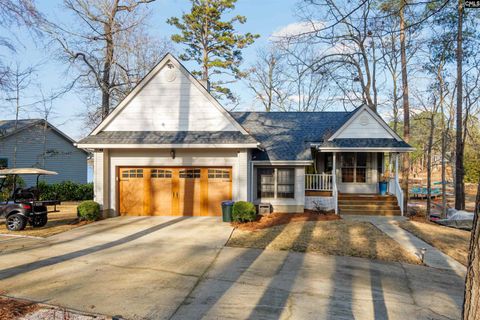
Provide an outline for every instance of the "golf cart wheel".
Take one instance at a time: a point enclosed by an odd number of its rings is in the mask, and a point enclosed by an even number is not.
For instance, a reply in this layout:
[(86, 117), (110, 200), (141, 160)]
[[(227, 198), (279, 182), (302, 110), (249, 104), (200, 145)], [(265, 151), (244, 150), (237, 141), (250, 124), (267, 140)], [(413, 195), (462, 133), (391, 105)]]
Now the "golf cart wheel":
[(27, 219), (23, 216), (19, 214), (13, 214), (9, 216), (8, 217), (6, 221), (6, 226), (8, 230), (13, 231), (18, 231), (22, 230), (26, 227), (27, 221)]
[(31, 225), (34, 227), (42, 227), (46, 225), (48, 221), (48, 218), (46, 214), (41, 214), (43, 215), (36, 215), (32, 218)]

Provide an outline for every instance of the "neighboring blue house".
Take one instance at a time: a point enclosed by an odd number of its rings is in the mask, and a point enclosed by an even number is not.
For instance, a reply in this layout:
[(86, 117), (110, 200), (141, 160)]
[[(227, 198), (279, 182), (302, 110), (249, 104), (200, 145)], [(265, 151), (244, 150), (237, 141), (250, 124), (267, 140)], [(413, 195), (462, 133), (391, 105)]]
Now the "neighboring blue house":
[[(18, 121), (15, 129), (15, 120), (0, 120), (0, 167), (16, 168), (25, 167), (35, 167), (58, 172), (58, 175), (45, 177), (45, 180), (50, 183), (66, 181), (70, 181), (78, 183), (87, 183), (87, 161), (88, 153), (74, 146), (75, 141), (46, 121), (41, 119), (25, 119)], [(35, 179), (23, 178), (29, 186), (35, 184)], [(17, 145), (16, 156), (14, 156), (15, 142)]]

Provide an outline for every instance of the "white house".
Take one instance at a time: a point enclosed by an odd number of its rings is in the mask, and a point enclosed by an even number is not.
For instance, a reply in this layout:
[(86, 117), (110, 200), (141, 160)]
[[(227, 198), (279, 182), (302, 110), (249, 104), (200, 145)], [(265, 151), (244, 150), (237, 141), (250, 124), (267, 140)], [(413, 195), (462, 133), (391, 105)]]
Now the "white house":
[[(174, 56), (168, 54), (90, 135), (79, 142), (77, 147), (93, 150), (95, 198), (110, 215), (187, 215), (204, 216), (221, 214), (221, 201), (231, 199), (267, 203), (277, 212), (300, 212), (313, 206), (314, 200), (341, 213), (342, 196), (376, 194), (380, 174), (389, 171), (396, 173), (389, 183), (390, 203), (390, 214), (401, 214), (401, 193), (395, 168), (399, 153), (413, 150), (375, 113), (365, 106), (350, 112), (227, 112), (209, 93), (202, 83), (194, 78)], [(345, 212), (352, 209), (345, 206)]]

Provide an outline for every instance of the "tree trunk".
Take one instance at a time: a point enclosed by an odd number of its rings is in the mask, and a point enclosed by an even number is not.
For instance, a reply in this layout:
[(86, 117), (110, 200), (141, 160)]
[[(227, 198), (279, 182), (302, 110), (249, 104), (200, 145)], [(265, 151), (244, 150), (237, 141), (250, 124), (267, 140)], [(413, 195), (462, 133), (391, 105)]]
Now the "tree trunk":
[(427, 151), (427, 197), (426, 220), (428, 221), (430, 220), (431, 208), (431, 190), (432, 162), (432, 150), (433, 146), (434, 126), (434, 120), (435, 114), (434, 112), (431, 116), (430, 121), (430, 128), (428, 140)]
[(462, 69), (463, 67), (463, 34), (462, 36), (463, 28), (463, 0), (458, 0), (458, 19), (457, 42), (456, 54), (457, 74), (457, 96), (456, 119), (456, 141), (455, 164), (456, 177), (455, 182), (455, 208), (462, 211), (465, 207), (464, 186), (464, 167), (463, 163), (464, 155), (463, 137), (462, 133), (463, 127), (463, 109), (462, 105), (463, 99), (463, 83), (462, 79), (463, 73)]
[[(400, 33), (399, 40), (400, 38), (401, 61), (402, 85), (403, 94), (402, 97), (403, 102), (404, 122), (404, 134), (403, 138), (408, 144), (409, 140), (410, 129), (409, 112), (409, 96), (407, 66), (406, 48), (405, 39), (405, 22), (404, 13), (407, 0), (401, 0), (400, 5), (399, 17), (400, 19)], [(410, 162), (409, 153), (403, 153), (403, 159), (402, 186), (404, 197), (404, 210), (406, 211), (408, 207), (409, 191), (409, 174)]]
[(480, 223), (479, 219), (480, 211), (480, 177), (479, 177), (475, 207), (475, 211), (469, 251), (469, 263), (468, 263), (466, 279), (463, 312), (463, 320), (475, 320), (480, 319)]

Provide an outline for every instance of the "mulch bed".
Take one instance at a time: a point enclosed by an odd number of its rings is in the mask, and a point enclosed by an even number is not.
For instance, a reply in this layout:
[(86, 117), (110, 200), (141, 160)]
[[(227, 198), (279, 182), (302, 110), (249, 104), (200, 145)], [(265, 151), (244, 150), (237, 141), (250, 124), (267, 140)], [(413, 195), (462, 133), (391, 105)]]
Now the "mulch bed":
[(24, 316), (36, 311), (39, 307), (38, 305), (32, 302), (19, 300), (0, 296), (0, 319), (4, 320), (17, 319)]
[(259, 217), (256, 221), (244, 223), (237, 223), (233, 222), (232, 226), (241, 230), (248, 231), (254, 231), (269, 228), (274, 226), (287, 224), (291, 222), (316, 221), (329, 221), (340, 220), (341, 218), (340, 216), (332, 213), (323, 214), (312, 210), (306, 210), (302, 213), (273, 213), (266, 215), (259, 215)]

